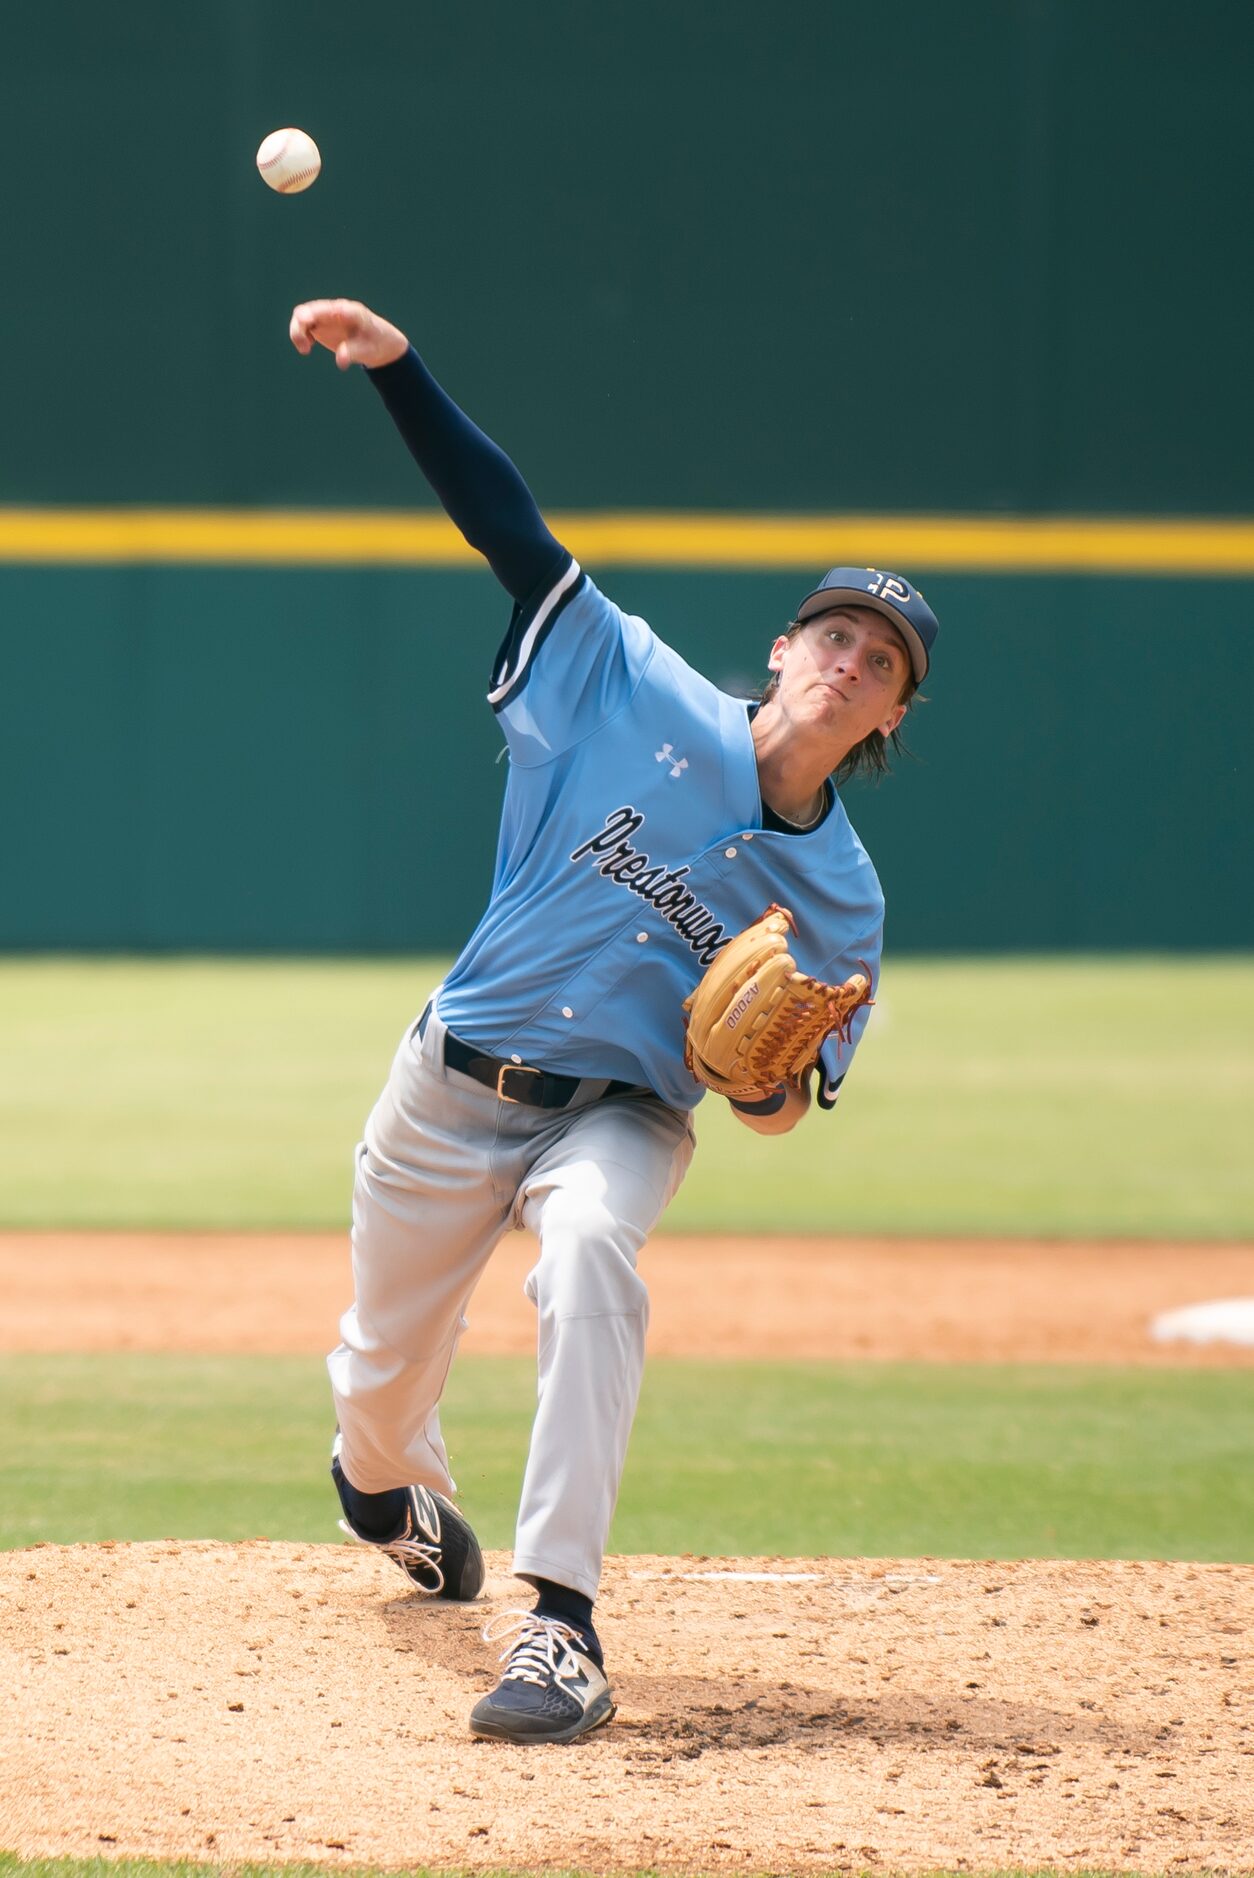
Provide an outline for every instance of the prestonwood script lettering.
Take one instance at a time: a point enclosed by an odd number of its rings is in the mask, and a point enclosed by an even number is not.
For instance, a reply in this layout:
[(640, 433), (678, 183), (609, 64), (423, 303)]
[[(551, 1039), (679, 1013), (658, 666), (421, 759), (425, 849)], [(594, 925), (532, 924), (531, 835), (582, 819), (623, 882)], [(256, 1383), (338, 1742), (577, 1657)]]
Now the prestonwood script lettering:
[(602, 830), (574, 850), (570, 856), (572, 863), (587, 857), (598, 863), (601, 876), (624, 886), (663, 914), (664, 918), (689, 945), (703, 967), (708, 966), (729, 936), (714, 916), (682, 883), (689, 870), (687, 865), (668, 871), (663, 863), (655, 863), (645, 850), (631, 846), (630, 838), (643, 826), (645, 816), (627, 804), (607, 815)]

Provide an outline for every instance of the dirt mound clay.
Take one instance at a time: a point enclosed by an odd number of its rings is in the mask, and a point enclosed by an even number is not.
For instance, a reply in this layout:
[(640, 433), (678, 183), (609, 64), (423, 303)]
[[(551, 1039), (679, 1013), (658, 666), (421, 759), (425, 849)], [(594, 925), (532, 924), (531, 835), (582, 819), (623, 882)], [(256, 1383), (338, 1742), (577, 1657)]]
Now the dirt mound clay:
[(524, 1749), (471, 1741), (465, 1717), (493, 1671), (480, 1626), (519, 1602), (504, 1555), (491, 1555), (488, 1593), (475, 1607), (439, 1606), (403, 1593), (394, 1568), (349, 1548), (253, 1543), (236, 1546), (176, 1543), (35, 1549), (0, 1555), (0, 1843), (22, 1854), (483, 1867), (510, 1865), (727, 1869), (1091, 1867), (1230, 1870), (1254, 1866), (1254, 1693), (1249, 1676), (1254, 1567), (1142, 1564), (623, 1559), (609, 1562), (599, 1617), (620, 1713), (610, 1727), (573, 1746)]

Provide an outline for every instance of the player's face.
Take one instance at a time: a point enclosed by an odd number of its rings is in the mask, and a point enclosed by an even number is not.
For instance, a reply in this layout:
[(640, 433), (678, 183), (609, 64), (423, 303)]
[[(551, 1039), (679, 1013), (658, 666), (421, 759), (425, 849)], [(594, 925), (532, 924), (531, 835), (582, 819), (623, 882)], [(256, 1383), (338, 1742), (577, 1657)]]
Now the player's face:
[(912, 667), (902, 636), (885, 616), (872, 609), (851, 605), (839, 607), (806, 623), (798, 633), (776, 639), (767, 664), (780, 675), (777, 696), (784, 714), (795, 723), (826, 729), (849, 749), (876, 730), (886, 737), (898, 726), (907, 708), (900, 701)]

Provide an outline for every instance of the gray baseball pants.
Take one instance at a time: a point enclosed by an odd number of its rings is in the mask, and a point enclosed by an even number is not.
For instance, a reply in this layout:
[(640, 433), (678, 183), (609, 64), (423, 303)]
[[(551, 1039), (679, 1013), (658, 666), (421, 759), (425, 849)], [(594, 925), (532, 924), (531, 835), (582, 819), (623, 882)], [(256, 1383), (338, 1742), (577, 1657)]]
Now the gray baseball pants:
[(366, 1493), (417, 1483), (449, 1495), (455, 1493), (437, 1410), (475, 1284), (503, 1233), (519, 1225), (536, 1233), (541, 1251), (524, 1287), (538, 1313), (538, 1401), (518, 1513), (514, 1565), (518, 1575), (541, 1576), (595, 1597), (642, 1377), (648, 1310), (647, 1290), (636, 1270), (637, 1254), (688, 1170), (694, 1144), (691, 1117), (647, 1092), (598, 1099), (606, 1084), (585, 1081), (565, 1109), (548, 1111), (510, 1102), (443, 1063), (444, 1027), (433, 1008), (421, 1035), (416, 1023), (403, 1039), (357, 1151), (352, 1240), (355, 1300), (340, 1322), (341, 1343), (327, 1359), (342, 1440), (341, 1463), (351, 1483)]

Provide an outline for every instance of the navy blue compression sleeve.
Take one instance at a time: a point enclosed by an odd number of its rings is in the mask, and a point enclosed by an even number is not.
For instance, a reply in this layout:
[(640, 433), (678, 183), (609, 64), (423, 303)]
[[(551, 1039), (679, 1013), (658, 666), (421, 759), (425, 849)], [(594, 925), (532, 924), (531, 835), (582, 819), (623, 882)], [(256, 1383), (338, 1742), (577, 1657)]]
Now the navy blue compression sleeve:
[(516, 602), (526, 602), (545, 583), (555, 579), (568, 555), (546, 526), (529, 489), (511, 460), (467, 417), (437, 383), (412, 346), (399, 361), (366, 373), (379, 391), (410, 452), (448, 514), (468, 542), (488, 560), (494, 574)]

